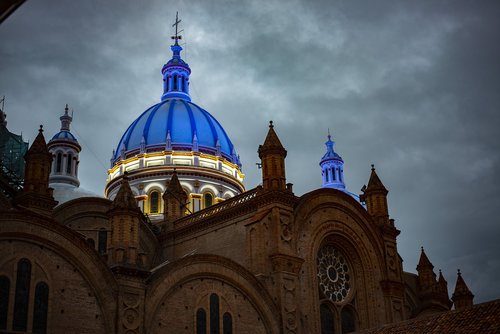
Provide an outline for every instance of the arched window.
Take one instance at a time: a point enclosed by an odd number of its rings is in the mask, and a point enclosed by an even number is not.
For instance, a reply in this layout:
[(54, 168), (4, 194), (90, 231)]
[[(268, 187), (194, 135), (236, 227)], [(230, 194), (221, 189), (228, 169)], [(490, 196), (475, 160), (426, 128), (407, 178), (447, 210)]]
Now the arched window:
[(150, 208), (149, 212), (152, 214), (156, 214), (159, 213), (159, 197), (160, 199), (159, 193), (158, 191), (154, 191), (150, 193), (149, 198)]
[(9, 300), (10, 286), (10, 280), (5, 276), (0, 276), (0, 329), (4, 329), (4, 331), (7, 327), (7, 320)]
[(220, 333), (219, 314), (219, 297), (215, 294), (211, 294), (210, 297), (210, 334), (218, 334)]
[(47, 329), (47, 323), (48, 301), (49, 289), (47, 283), (41, 282), (36, 285), (35, 290), (34, 308), (33, 315), (33, 327), (32, 332), (38, 334), (45, 334)]
[(348, 307), (344, 307), (341, 312), (341, 316), (342, 334), (353, 332), (356, 330), (355, 322), (355, 316), (352, 310)]
[(184, 92), (185, 92), (185, 77), (183, 76), (181, 76), (181, 91)]
[(21, 259), (18, 263), (17, 272), (15, 296), (14, 309), (13, 320), (13, 324), (12, 329), (16, 331), (26, 331), (27, 329), (28, 304), (29, 300), (29, 294), (31, 274), (31, 264), (29, 260), (25, 259)]
[(103, 228), (101, 228), (98, 234), (98, 252), (100, 255), (104, 255), (107, 251), (107, 231)]
[(334, 315), (331, 309), (326, 303), (322, 303), (320, 306), (321, 329), (321, 334), (334, 334), (335, 332), (335, 324)]
[(325, 172), (325, 181), (328, 182), (329, 182), (329, 169), (326, 169)]
[(343, 182), (343, 169), (339, 169), (339, 181)]
[(178, 90), (178, 78), (177, 74), (174, 74), (173, 79), (173, 89), (174, 91)]
[(231, 334), (233, 333), (232, 328), (232, 316), (227, 311), (223, 316), (223, 334)]
[(203, 308), (199, 308), (197, 311), (196, 316), (196, 333), (199, 334), (206, 334), (206, 313), (204, 309)]
[(62, 170), (62, 153), (58, 153), (56, 159), (56, 172), (60, 173)]
[(335, 181), (336, 181), (336, 169), (334, 168), (331, 169), (332, 176), (332, 180)]
[(170, 87), (170, 76), (168, 76), (166, 80), (166, 92), (168, 92)]
[(67, 174), (71, 174), (72, 170), (72, 154), (68, 154), (67, 158), (66, 171)]
[(204, 198), (204, 207), (207, 208), (213, 205), (213, 195), (210, 193), (205, 193)]

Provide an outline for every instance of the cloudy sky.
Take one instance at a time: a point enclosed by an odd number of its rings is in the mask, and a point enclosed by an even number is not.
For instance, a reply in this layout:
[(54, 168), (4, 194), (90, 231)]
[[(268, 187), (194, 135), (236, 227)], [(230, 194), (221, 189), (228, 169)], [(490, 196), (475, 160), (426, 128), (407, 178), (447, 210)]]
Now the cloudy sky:
[(301, 195), (322, 185), (318, 163), (324, 151), (327, 129), (331, 129), (338, 152), (345, 160), (345, 177), (349, 190), (356, 193), (367, 182), (372, 162), (389, 191), (390, 214), (401, 231), (398, 242), (405, 270), (414, 272), (422, 245), (436, 268), (441, 268), (453, 290), (459, 267), (479, 302), (500, 297), (500, 219), (498, 214), (500, 177), (500, 3), (496, 1), (273, 1), (95, 1), (29, 0), (0, 26), (0, 96), (5, 95), (8, 128), (32, 141), (40, 124), (44, 124), (46, 137), (59, 130), (59, 118), (67, 102), (74, 111), (72, 130), (82, 145), (80, 176), (83, 187), (102, 194), (110, 156), (128, 125), (145, 109), (158, 102), (162, 91), (161, 67), (170, 57), (171, 25), (178, 9), (185, 42), (183, 56), (192, 68), (191, 89), (193, 101), (212, 113), (224, 127), (241, 156), (248, 190), (260, 183), (260, 172), (256, 167), (258, 145), (263, 142), (270, 118), (287, 151), (287, 181), (294, 183), (295, 194)]

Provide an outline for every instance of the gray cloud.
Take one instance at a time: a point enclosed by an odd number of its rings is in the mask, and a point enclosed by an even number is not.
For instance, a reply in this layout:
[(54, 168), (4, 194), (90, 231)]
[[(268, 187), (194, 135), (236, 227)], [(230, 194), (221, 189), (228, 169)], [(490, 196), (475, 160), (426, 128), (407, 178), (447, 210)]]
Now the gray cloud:
[(388, 188), (391, 214), (402, 231), (398, 243), (406, 271), (414, 271), (422, 244), (436, 267), (441, 268), (453, 289), (456, 268), (460, 267), (478, 302), (499, 297), (500, 288), (496, 282), (500, 273), (499, 252), (500, 223), (495, 212), (500, 202), (498, 191), (500, 107), (500, 46), (498, 42), (500, 5), (494, 1), (420, 1), (411, 3), (396, 1), (251, 1), (175, 2), (94, 1), (76, 2), (39, 0), (26, 2), (0, 28), (0, 94), (6, 95), (9, 128), (32, 140), (40, 123), (45, 125), (47, 138), (59, 128), (58, 118), (67, 102), (75, 111), (74, 130), (83, 146), (80, 168), (82, 186), (102, 193), (110, 155), (127, 126), (145, 109), (158, 101), (161, 93), (161, 66), (170, 56), (170, 26), (177, 9), (181, 13), (186, 43), (184, 55), (192, 69), (192, 100), (211, 112), (226, 129), (243, 159), (247, 189), (259, 184), (260, 172), (256, 167), (258, 146), (264, 139), (270, 118), (275, 121), (277, 131), (288, 152), (287, 177), (300, 195), (320, 186), (319, 160), (324, 152), (327, 128), (333, 131), (337, 150), (345, 160), (346, 180), (351, 191), (356, 192), (368, 180), (370, 163), (375, 163), (380, 176)]

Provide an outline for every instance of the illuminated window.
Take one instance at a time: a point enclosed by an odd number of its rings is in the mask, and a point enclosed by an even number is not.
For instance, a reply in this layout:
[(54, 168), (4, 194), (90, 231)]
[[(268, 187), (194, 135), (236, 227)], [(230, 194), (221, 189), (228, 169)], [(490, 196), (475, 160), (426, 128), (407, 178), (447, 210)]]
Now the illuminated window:
[(7, 326), (7, 320), (9, 300), (10, 284), (10, 283), (9, 279), (5, 276), (0, 276), (0, 329), (4, 329), (5, 330)]
[(48, 301), (49, 289), (47, 283), (41, 282), (36, 285), (35, 290), (34, 306), (33, 317), (33, 327), (32, 332), (39, 334), (45, 334), (47, 330), (47, 323)]
[(56, 172), (60, 173), (62, 169), (62, 154), (60, 153), (57, 154), (56, 163)]
[(71, 174), (72, 166), (72, 155), (70, 154), (69, 153), (67, 159), (66, 172), (67, 174)]
[(29, 294), (31, 274), (31, 264), (29, 260), (25, 259), (21, 259), (18, 263), (16, 283), (15, 294), (14, 310), (13, 319), (13, 324), (12, 329), (16, 331), (26, 331), (27, 329), (28, 304), (29, 300)]
[(205, 193), (204, 198), (204, 200), (205, 208), (211, 207), (209, 206), (213, 205), (213, 195), (210, 193)]
[(159, 197), (160, 199), (159, 192), (157, 191), (152, 191), (149, 197), (150, 208), (149, 212), (152, 214), (156, 214), (159, 213)]

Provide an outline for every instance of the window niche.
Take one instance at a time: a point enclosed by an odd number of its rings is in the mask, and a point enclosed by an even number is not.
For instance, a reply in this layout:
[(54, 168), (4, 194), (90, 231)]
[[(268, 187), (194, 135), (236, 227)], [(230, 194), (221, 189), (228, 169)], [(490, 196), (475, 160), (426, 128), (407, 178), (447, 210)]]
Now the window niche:
[(44, 282), (40, 282), (36, 285), (35, 292), (34, 304), (33, 319), (33, 327), (32, 332), (38, 334), (45, 334), (47, 331), (47, 322), (48, 304), (49, 286)]
[(27, 331), (27, 325), (28, 309), (31, 275), (31, 262), (26, 259), (22, 259), (18, 262), (17, 271), (15, 298), (14, 305), (13, 324), (12, 329), (16, 331)]

